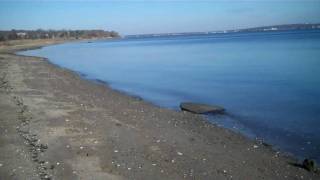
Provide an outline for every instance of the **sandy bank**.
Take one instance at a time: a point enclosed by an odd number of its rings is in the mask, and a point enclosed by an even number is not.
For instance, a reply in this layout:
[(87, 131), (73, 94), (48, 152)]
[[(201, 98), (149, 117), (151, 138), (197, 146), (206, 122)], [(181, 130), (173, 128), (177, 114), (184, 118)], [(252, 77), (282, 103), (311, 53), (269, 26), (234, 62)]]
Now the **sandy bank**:
[[(207, 123), (201, 116), (159, 108), (133, 97), (126, 96), (101, 84), (82, 79), (79, 75), (65, 69), (59, 68), (41, 58), (20, 56), (2, 53), (0, 57), (0, 75), (6, 83), (0, 88), (0, 179), (44, 179), (48, 178), (55, 179), (164, 179), (271, 179), (316, 179), (320, 176), (289, 164), (295, 161), (283, 156), (260, 144), (249, 140), (240, 135)], [(12, 52), (18, 49), (40, 46), (39, 42), (38, 44), (15, 46), (3, 48), (2, 52)]]

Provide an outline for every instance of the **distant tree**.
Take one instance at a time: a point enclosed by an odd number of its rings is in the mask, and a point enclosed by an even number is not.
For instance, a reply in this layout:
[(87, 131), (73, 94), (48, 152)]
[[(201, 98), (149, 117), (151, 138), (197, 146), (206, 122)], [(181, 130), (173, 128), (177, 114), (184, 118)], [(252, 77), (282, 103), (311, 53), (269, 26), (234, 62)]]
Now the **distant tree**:
[(113, 31), (110, 32), (110, 37), (119, 37), (119, 34), (117, 32)]
[(114, 37), (119, 37), (118, 33), (114, 31), (94, 30), (45, 30), (41, 29), (33, 30), (17, 30), (13, 29), (10, 31), (0, 31), (0, 41), (10, 40), (21, 39), (37, 39), (58, 38), (74, 38), (78, 39), (93, 38)]
[(5, 41), (6, 39), (4, 35), (0, 35), (0, 41)]
[(18, 37), (15, 29), (12, 29), (8, 37), (9, 40), (16, 40)]

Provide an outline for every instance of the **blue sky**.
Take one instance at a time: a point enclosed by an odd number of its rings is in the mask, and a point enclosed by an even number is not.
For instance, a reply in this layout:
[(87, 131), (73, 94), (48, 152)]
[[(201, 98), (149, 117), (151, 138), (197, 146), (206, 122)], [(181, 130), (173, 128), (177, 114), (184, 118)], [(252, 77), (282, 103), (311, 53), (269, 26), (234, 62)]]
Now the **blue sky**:
[(98, 29), (114, 30), (119, 32), (123, 35), (132, 34), (152, 33), (175, 32), (186, 32), (220, 30), (260, 26), (265, 25), (296, 23), (320, 23), (320, 0), (210, 0), (205, 1), (189, 0), (178, 0), (174, 1), (164, 0), (146, 0), (142, 1), (134, 0), (119, 1), (98, 0), (94, 1), (84, 0), (64, 0), (60, 1), (46, 0), (16, 0), (12, 1), (4, 0), (0, 0), (0, 29), (4, 30), (13, 29), (36, 29), (40, 28), (47, 29)]

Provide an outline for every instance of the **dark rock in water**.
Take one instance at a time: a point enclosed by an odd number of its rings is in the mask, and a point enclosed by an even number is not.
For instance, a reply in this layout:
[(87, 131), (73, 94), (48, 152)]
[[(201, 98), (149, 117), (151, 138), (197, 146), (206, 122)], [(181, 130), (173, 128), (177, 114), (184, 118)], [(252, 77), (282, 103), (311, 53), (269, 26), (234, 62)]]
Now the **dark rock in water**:
[(225, 109), (222, 107), (214, 105), (210, 105), (195, 103), (187, 102), (183, 102), (185, 103), (181, 103), (180, 106), (181, 110), (190, 112), (198, 114), (213, 113), (220, 113), (218, 114), (224, 113)]
[(314, 161), (310, 159), (305, 159), (302, 164), (303, 168), (304, 168), (309, 171), (314, 172), (316, 171), (316, 166)]

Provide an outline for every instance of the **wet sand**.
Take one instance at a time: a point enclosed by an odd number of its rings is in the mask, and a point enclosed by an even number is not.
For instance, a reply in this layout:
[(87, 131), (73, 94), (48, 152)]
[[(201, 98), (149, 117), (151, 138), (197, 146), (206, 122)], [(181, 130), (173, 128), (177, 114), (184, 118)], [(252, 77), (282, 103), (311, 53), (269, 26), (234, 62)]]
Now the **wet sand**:
[[(249, 140), (241, 135), (216, 126), (205, 121), (204, 117), (186, 112), (178, 112), (157, 107), (138, 98), (131, 97), (110, 88), (104, 84), (83, 79), (77, 73), (55, 66), (43, 58), (18, 56), (11, 53), (17, 50), (42, 46), (43, 42), (24, 44), (18, 47), (14, 45), (0, 48), (0, 114), (0, 179), (113, 179), (161, 180), (194, 179), (244, 179), (319, 179), (319, 175), (292, 165), (296, 161), (277, 152), (259, 142)], [(46, 42), (45, 45), (64, 42)]]

